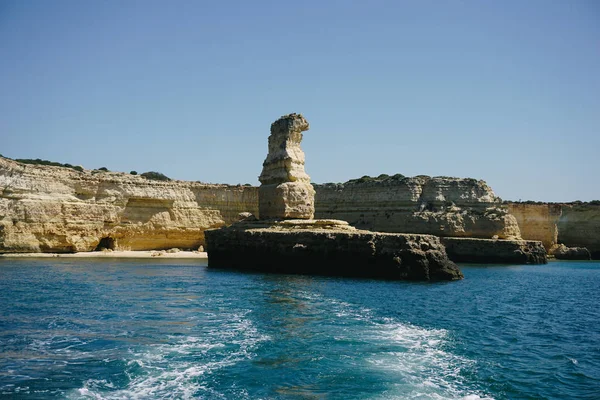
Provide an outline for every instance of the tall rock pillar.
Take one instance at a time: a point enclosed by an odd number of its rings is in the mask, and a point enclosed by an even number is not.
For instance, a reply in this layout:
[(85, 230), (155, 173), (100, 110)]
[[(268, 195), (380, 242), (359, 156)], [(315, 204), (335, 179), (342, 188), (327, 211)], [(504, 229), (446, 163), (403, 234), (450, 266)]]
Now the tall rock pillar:
[(259, 179), (261, 183), (259, 190), (259, 213), (261, 219), (312, 219), (314, 215), (314, 201), (315, 191), (310, 182), (310, 178), (304, 170), (305, 156), (300, 145), (303, 136), (302, 132), (309, 129), (309, 124), (302, 115), (293, 113), (284, 116), (272, 123), (270, 135), (268, 141), (268, 154), (263, 164), (263, 169)]

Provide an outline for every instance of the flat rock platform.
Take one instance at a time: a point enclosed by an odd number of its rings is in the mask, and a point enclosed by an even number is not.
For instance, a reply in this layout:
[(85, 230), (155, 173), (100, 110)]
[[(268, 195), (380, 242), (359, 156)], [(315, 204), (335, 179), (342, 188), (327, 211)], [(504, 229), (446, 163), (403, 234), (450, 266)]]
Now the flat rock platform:
[(370, 232), (353, 228), (346, 221), (330, 220), (256, 220), (254, 221), (241, 221), (228, 227), (205, 231), (209, 267), (229, 268), (277, 273), (304, 274), (376, 278), (394, 280), (429, 281), (448, 281), (462, 279), (463, 275), (455, 263), (448, 258), (444, 246), (437, 237), (430, 235)]

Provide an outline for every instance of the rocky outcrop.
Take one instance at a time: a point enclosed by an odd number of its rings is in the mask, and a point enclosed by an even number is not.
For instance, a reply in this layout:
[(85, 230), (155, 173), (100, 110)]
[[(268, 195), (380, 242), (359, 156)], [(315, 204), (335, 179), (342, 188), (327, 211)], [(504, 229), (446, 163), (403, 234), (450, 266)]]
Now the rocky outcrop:
[(221, 267), (282, 273), (327, 275), (425, 281), (454, 280), (464, 277), (457, 266), (449, 260), (439, 238), (428, 235), (414, 235), (370, 232), (356, 229), (341, 221), (323, 220), (291, 220), (278, 222), (241, 222), (225, 228), (206, 231), (207, 250), (209, 254), (209, 267)]
[(446, 246), (446, 251), (450, 259), (456, 262), (466, 263), (507, 264), (543, 264), (547, 263), (547, 257), (545, 249), (540, 241), (510, 240), (498, 240), (467, 238), (453, 238), (445, 237), (440, 240)]
[(204, 230), (234, 222), (241, 211), (257, 212), (258, 192), (256, 187), (217, 185), (177, 181), (155, 181), (128, 174), (85, 170), (81, 172), (62, 167), (27, 165), (0, 157), (0, 252), (59, 252), (92, 251), (100, 246), (121, 250), (141, 250), (178, 248), (195, 249), (204, 243)]
[(266, 219), (270, 218), (277, 219), (295, 218), (310, 219), (314, 217), (314, 190), (310, 182), (310, 178), (306, 173), (304, 167), (305, 157), (300, 145), (303, 136), (302, 132), (309, 129), (309, 124), (301, 114), (290, 114), (280, 118), (271, 125), (271, 131), (268, 140), (268, 154), (263, 164), (263, 169), (259, 179), (261, 183), (259, 190), (259, 211), (261, 218)]
[(438, 238), (432, 236), (377, 233), (356, 229), (344, 221), (328, 219), (312, 219), (314, 211), (314, 190), (304, 169), (304, 155), (299, 146), (302, 138), (302, 132), (308, 129), (308, 122), (299, 114), (289, 114), (272, 123), (269, 139), (269, 153), (263, 165), (263, 171), (260, 177), (259, 201), (260, 221), (247, 214), (240, 215), (240, 221), (230, 226), (206, 231), (206, 248), (209, 255), (209, 267), (232, 268), (282, 273), (367, 277), (404, 280), (447, 280), (462, 279), (462, 274), (456, 265), (449, 260)]
[(570, 260), (591, 260), (591, 255), (588, 249), (581, 247), (567, 247), (561, 244), (554, 247), (549, 253), (557, 259)]
[(316, 217), (341, 219), (358, 228), (386, 232), (396, 232), (429, 234), (447, 237), (468, 237), (483, 238), (520, 239), (520, 232), (515, 217), (509, 214), (507, 208), (484, 181), (471, 179), (419, 176), (411, 178), (398, 175), (390, 177), (374, 178), (365, 177), (342, 184), (330, 184), (316, 185)]

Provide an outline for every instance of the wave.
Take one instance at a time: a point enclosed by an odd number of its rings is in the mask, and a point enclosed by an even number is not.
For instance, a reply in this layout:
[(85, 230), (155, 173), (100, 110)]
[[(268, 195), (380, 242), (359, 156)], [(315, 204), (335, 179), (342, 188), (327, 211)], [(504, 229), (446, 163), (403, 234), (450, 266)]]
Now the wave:
[(492, 399), (476, 389), (476, 383), (471, 380), (477, 362), (451, 352), (454, 343), (449, 332), (443, 329), (430, 329), (417, 326), (388, 317), (379, 317), (373, 310), (313, 293), (304, 294), (313, 301), (328, 303), (324, 307), (341, 319), (341, 325), (334, 335), (335, 341), (357, 344), (361, 352), (355, 361), (363, 360), (366, 364), (361, 366), (365, 371), (370, 370), (379, 376), (382, 381), (392, 383), (386, 388), (384, 396), (375, 396), (369, 398), (403, 399), (462, 399), (467, 400)]
[[(292, 318), (295, 303), (309, 323), (292, 326), (298, 338), (328, 338), (327, 342), (320, 342), (319, 355), (310, 361), (310, 366), (297, 364), (299, 378), (281, 382), (272, 382), (279, 387), (270, 387), (277, 395), (268, 398), (291, 395), (331, 397), (328, 390), (338, 393), (363, 393), (365, 398), (380, 399), (490, 399), (478, 390), (475, 376), (476, 362), (453, 352), (455, 344), (451, 334), (443, 329), (432, 329), (409, 324), (387, 316), (379, 316), (374, 310), (331, 298), (315, 291), (292, 290), (278, 293), (269, 299), (271, 307), (268, 319)], [(255, 320), (258, 316), (250, 310), (232, 312), (221, 309), (202, 325), (202, 332), (184, 336), (167, 336), (164, 343), (132, 347), (123, 361), (126, 378), (119, 384), (102, 379), (87, 379), (80, 388), (69, 392), (68, 398), (106, 399), (229, 398), (255, 398), (258, 387), (233, 387), (222, 380), (233, 377), (236, 368), (262, 378), (260, 367), (268, 365), (268, 359), (284, 360), (289, 353), (307, 351), (292, 346), (311, 346), (311, 342), (290, 339), (290, 323), (284, 329)], [(325, 382), (315, 378), (321, 372), (331, 376), (332, 371), (360, 379), (370, 388), (361, 387), (363, 382), (351, 382), (351, 389), (335, 387), (337, 381)], [(303, 335), (302, 329), (306, 329), (309, 334)], [(257, 368), (251, 372), (244, 368)]]
[(201, 336), (170, 336), (166, 338), (168, 343), (146, 346), (140, 349), (131, 349), (129, 357), (125, 360), (126, 364), (125, 373), (129, 381), (124, 388), (115, 390), (114, 384), (105, 380), (87, 379), (82, 387), (70, 392), (67, 398), (112, 399), (143, 399), (147, 398), (162, 399), (170, 399), (174, 398), (189, 399), (206, 396), (214, 397), (214, 390), (211, 386), (209, 376), (218, 370), (252, 358), (256, 347), (259, 343), (269, 340), (268, 336), (259, 333), (244, 312), (230, 315), (217, 326), (213, 326)]

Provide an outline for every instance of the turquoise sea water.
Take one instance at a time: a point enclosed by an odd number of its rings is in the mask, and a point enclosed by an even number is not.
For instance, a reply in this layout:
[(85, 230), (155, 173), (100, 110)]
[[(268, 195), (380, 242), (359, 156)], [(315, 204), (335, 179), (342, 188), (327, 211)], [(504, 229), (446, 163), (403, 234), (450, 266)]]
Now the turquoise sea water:
[(236, 399), (600, 399), (600, 262), (555, 262), (541, 266), (462, 266), (465, 279), (458, 282), (427, 284), (299, 276), (252, 274), (208, 269), (201, 261), (157, 260), (129, 261), (48, 260), (0, 260), (0, 398), (134, 399), (173, 398)]

